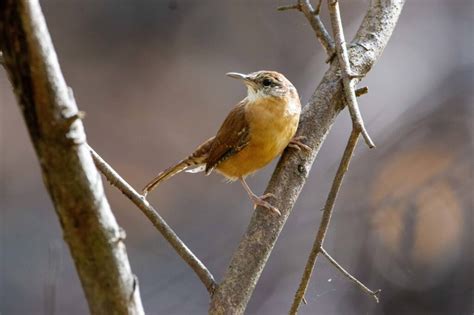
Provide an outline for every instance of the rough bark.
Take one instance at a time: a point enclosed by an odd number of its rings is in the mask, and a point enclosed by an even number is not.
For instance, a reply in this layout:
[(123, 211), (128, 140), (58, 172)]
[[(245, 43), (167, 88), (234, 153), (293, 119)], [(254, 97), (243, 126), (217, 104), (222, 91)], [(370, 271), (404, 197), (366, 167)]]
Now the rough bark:
[(3, 52), (5, 65), (16, 96), (20, 106), (41, 166), (44, 182), (50, 195), (81, 280), (90, 309), (92, 314), (143, 314), (137, 281), (131, 271), (123, 240), (124, 234), (117, 224), (104, 193), (101, 178), (95, 166), (88, 148), (83, 127), (75, 101), (63, 78), (56, 56), (39, 4), (37, 0), (1, 0), (0, 5), (0, 48)]
[[(275, 206), (282, 212), (282, 216), (278, 217), (268, 214), (266, 209), (258, 208), (255, 212), (245, 234), (232, 258), (229, 266), (211, 301), (209, 314), (243, 314), (263, 269), (281, 231), (305, 182), (318, 151), (335, 119), (343, 107), (341, 79), (337, 60), (334, 60), (303, 111), (299, 129), (297, 135), (306, 136), (306, 143), (313, 149), (309, 153), (289, 151), (284, 153), (280, 160), (265, 192), (277, 195)], [(395, 26), (405, 1), (401, 0), (372, 0), (366, 14), (349, 51), (349, 55), (353, 72), (362, 75), (367, 74), (386, 46)]]

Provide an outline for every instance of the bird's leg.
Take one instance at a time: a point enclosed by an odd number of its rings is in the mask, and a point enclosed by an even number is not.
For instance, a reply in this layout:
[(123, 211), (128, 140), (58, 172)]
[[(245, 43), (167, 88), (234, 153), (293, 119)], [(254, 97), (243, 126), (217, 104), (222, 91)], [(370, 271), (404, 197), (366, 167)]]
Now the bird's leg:
[(288, 145), (288, 147), (293, 148), (299, 151), (302, 149), (307, 151), (311, 151), (311, 148), (305, 144), (300, 141), (306, 139), (306, 137), (304, 136), (296, 136), (291, 139)]
[(254, 208), (258, 207), (256, 206), (261, 206), (272, 211), (273, 211), (279, 215), (281, 215), (281, 213), (277, 208), (273, 206), (265, 200), (271, 197), (276, 197), (274, 194), (270, 193), (265, 194), (261, 196), (260, 197), (254, 194), (246, 182), (244, 178), (239, 179), (254, 205)]

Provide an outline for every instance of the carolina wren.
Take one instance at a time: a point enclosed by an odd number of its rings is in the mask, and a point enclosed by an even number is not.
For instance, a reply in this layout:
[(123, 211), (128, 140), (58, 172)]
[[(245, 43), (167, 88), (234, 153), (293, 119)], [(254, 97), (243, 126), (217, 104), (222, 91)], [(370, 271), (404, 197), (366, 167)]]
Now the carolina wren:
[(227, 73), (229, 77), (241, 79), (247, 87), (247, 96), (232, 109), (218, 131), (215, 137), (210, 138), (198, 147), (192, 154), (175, 165), (165, 170), (147, 184), (143, 191), (144, 196), (162, 182), (184, 170), (193, 173), (204, 171), (208, 176), (214, 169), (230, 181), (240, 180), (253, 203), (254, 207), (261, 206), (280, 214), (279, 210), (265, 200), (271, 197), (276, 197), (272, 194), (266, 194), (260, 197), (254, 194), (245, 181), (245, 177), (264, 167), (280, 154), (288, 146), (298, 149), (310, 149), (300, 141), (302, 137), (293, 138), (298, 126), (301, 109), (301, 104), (297, 91), (290, 81), (281, 74), (273, 71), (260, 71), (249, 74)]

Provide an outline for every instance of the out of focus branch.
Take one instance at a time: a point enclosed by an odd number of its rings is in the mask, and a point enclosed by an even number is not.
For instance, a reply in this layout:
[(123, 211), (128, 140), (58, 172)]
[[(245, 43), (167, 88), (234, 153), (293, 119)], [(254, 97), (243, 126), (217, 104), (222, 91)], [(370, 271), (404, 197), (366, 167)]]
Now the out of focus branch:
[(333, 55), (334, 51), (334, 43), (321, 20), (319, 14), (321, 3), (322, 0), (319, 0), (316, 11), (314, 10), (309, 0), (298, 0), (297, 4), (293, 5), (284, 6), (278, 7), (278, 11), (284, 11), (288, 10), (295, 9), (303, 13), (313, 29), (317, 38), (325, 50), (328, 56)]
[(144, 314), (136, 279), (131, 270), (123, 241), (122, 234), (104, 194), (101, 178), (95, 167), (85, 140), (84, 127), (78, 115), (78, 108), (64, 80), (46, 24), (38, 0), (2, 0), (0, 4), (0, 49), (3, 53), (6, 69), (40, 163), (45, 185), (50, 195), (63, 230), (64, 238), (68, 245), (77, 270), (92, 314)]
[[(332, 62), (329, 69), (324, 76), (308, 103), (303, 109), (297, 136), (305, 136), (307, 145), (313, 149), (309, 152), (303, 151), (296, 152), (289, 150), (283, 154), (273, 174), (265, 193), (274, 193), (277, 197), (274, 205), (281, 211), (282, 215), (278, 217), (271, 216), (265, 209), (257, 208), (221, 282), (218, 286), (211, 300), (210, 314), (243, 314), (254, 289), (280, 233), (293, 207), (304, 184), (321, 145), (340, 111), (344, 108), (344, 96), (340, 88), (340, 69), (338, 63)], [(394, 29), (404, 4), (405, 0), (393, 0), (389, 1), (371, 1), (366, 14), (354, 39), (359, 45), (352, 45), (347, 53), (351, 61), (352, 71), (361, 75), (367, 74), (384, 49)]]
[(136, 205), (145, 215), (185, 262), (190, 266), (204, 284), (210, 295), (212, 295), (216, 287), (216, 283), (212, 275), (206, 267), (192, 252), (176, 234), (166, 222), (144, 197), (138, 193), (104, 160), (91, 148), (90, 149), (91, 153), (98, 170), (106, 177), (110, 184), (118, 189)]

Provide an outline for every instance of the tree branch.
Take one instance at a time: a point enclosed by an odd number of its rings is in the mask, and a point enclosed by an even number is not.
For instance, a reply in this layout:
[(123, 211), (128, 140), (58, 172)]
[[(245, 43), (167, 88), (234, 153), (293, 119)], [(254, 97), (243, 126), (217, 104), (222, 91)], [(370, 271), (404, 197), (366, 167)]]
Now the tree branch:
[(67, 123), (68, 117), (77, 115), (78, 111), (76, 104), (64, 80), (38, 0), (2, 0), (0, 4), (0, 48), (5, 58), (5, 65), (40, 163), (44, 181), (50, 195), (60, 221), (65, 240), (69, 246), (73, 258), (92, 314), (144, 314), (137, 282), (130, 268), (121, 231), (112, 213), (104, 193), (100, 176), (95, 167), (85, 140), (85, 134), (81, 120), (76, 118), (72, 124)]
[(193, 270), (204, 284), (211, 296), (216, 288), (216, 283), (212, 275), (203, 263), (198, 259), (169, 226), (166, 222), (144, 197), (138, 193), (107, 163), (91, 148), (90, 149), (93, 159), (99, 171), (106, 177), (110, 184), (118, 189), (138, 207), (152, 223), (155, 227), (176, 251), (179, 255)]
[[(325, 74), (322, 80), (306, 106), (303, 110), (297, 135), (306, 136), (306, 142), (313, 150), (309, 152), (298, 152), (286, 151), (281, 158), (273, 174), (265, 193), (274, 193), (277, 197), (274, 205), (283, 213), (280, 217), (271, 216), (265, 209), (257, 208), (221, 282), (211, 300), (210, 314), (242, 314), (245, 310), (247, 304), (269, 256), (303, 186), (321, 145), (340, 110), (344, 107), (340, 84), (339, 66), (334, 62)], [(405, 0), (377, 1), (370, 1), (368, 10), (354, 40), (359, 44), (351, 47), (348, 51), (353, 71), (363, 75), (367, 74), (384, 49), (393, 31), (404, 4)]]
[(318, 254), (321, 253), (340, 271), (347, 277), (354, 282), (365, 292), (373, 296), (378, 303), (377, 295), (380, 291), (374, 292), (369, 289), (337, 263), (322, 247), (327, 231), (337, 195), (342, 184), (344, 175), (347, 170), (360, 133), (363, 135), (366, 142), (370, 148), (374, 147), (373, 143), (365, 129), (359, 109), (356, 97), (360, 90), (355, 91), (354, 79), (363, 76), (354, 76), (351, 71), (350, 67), (349, 58), (346, 47), (338, 4), (337, 0), (328, 0), (328, 5), (330, 12), (331, 19), (334, 36), (336, 40), (336, 50), (342, 75), (345, 97), (351, 116), (353, 124), (353, 129), (334, 180), (324, 208), (324, 211), (316, 237), (304, 270), (303, 275), (290, 310), (290, 314), (297, 314), (300, 305), (302, 301), (306, 304), (305, 295), (316, 261)]
[(296, 293), (293, 303), (290, 310), (290, 314), (296, 314), (307, 289), (316, 261), (318, 255), (322, 250), (322, 245), (329, 226), (330, 221), (336, 198), (342, 183), (345, 174), (347, 170), (359, 137), (360, 131), (353, 128), (337, 171), (327, 198), (320, 224), (316, 236), (315, 240), (305, 267), (301, 281)]
[(322, 0), (319, 0), (319, 2), (316, 10), (313, 9), (311, 3), (307, 0), (298, 0), (297, 4), (287, 6), (283, 6), (276, 8), (280, 11), (284, 11), (294, 9), (301, 11), (309, 22), (311, 26), (315, 32), (316, 37), (319, 41), (325, 50), (328, 56), (332, 56), (334, 53), (334, 43), (321, 20), (319, 14), (321, 3)]
[(353, 282), (363, 291), (374, 298), (377, 303), (379, 303), (379, 300), (378, 295), (381, 291), (381, 289), (374, 291), (371, 290), (356, 278), (353, 276), (347, 271), (332, 257), (327, 252), (324, 248), (325, 247), (321, 247), (319, 251), (324, 255), (329, 262), (339, 270), (342, 274)]
[(346, 46), (338, 2), (337, 0), (328, 0), (328, 4), (332, 27), (335, 40), (336, 52), (341, 70), (342, 79), (345, 96), (350, 113), (354, 129), (359, 130), (362, 134), (366, 143), (370, 148), (374, 148), (375, 146), (368, 133), (365, 127), (359, 108), (355, 93), (355, 79), (360, 77), (359, 75), (355, 75), (351, 70), (350, 66), (349, 57)]

